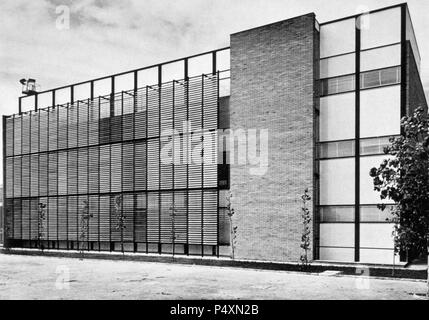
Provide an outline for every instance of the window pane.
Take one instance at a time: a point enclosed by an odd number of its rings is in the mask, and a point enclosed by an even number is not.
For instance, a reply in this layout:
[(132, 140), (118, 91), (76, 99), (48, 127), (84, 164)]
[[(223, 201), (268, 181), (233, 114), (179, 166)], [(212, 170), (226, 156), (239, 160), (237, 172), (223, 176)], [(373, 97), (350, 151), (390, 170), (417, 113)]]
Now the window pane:
[(320, 222), (354, 222), (354, 207), (350, 206), (331, 206), (327, 207), (320, 207), (319, 210), (319, 216)]
[(392, 210), (394, 206), (387, 206), (385, 210), (384, 211), (380, 210), (377, 206), (361, 206), (360, 209), (360, 221), (363, 222), (390, 222), (393, 217), (392, 213), (391, 215), (391, 210)]
[(355, 148), (355, 142), (353, 141), (340, 141), (338, 142), (324, 143), (319, 145), (319, 157), (323, 159), (330, 158), (349, 157), (354, 156), (355, 152), (354, 150)]

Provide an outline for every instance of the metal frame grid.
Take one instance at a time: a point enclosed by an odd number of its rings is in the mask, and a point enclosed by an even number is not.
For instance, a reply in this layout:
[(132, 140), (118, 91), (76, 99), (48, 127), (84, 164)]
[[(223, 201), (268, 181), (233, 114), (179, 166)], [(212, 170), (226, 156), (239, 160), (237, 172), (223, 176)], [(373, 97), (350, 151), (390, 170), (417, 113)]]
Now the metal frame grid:
[[(176, 165), (166, 166), (161, 163), (160, 150), (164, 139), (185, 141), (186, 133), (183, 128), (178, 135), (168, 137), (161, 134), (161, 130), (176, 127), (175, 119), (195, 120), (195, 114), (200, 113), (198, 121), (202, 129), (214, 131), (218, 129), (219, 103), (219, 73), (216, 62), (217, 52), (226, 48), (211, 52), (212, 62), (212, 73), (188, 77), (188, 58), (183, 59), (185, 78), (162, 83), (162, 64), (156, 66), (159, 83), (138, 88), (138, 71), (147, 68), (132, 71), (134, 79), (134, 89), (115, 93), (115, 75), (111, 77), (111, 94), (94, 98), (94, 80), (90, 81), (90, 99), (74, 101), (74, 85), (70, 86), (70, 102), (63, 105), (56, 104), (56, 92), (59, 88), (52, 90), (52, 107), (42, 109), (38, 107), (36, 98), (35, 111), (24, 113), (3, 118), (4, 130), (5, 195), (7, 223), (13, 229), (8, 234), (6, 246), (24, 246), (37, 247), (42, 239), (48, 248), (61, 249), (82, 249), (86, 241), (86, 250), (94, 249), (94, 243), (98, 243), (98, 250), (115, 250), (115, 244), (122, 239), (133, 248), (126, 251), (153, 252), (153, 245), (157, 245), (158, 253), (166, 252), (165, 245), (172, 246), (172, 254), (180, 244), (183, 248), (180, 253), (192, 254), (190, 246), (199, 246), (203, 256), (207, 246), (211, 247), (211, 254), (219, 256), (218, 168), (216, 164), (209, 172), (206, 165), (186, 164), (184, 182), (176, 177)], [(46, 235), (41, 239), (32, 230), (31, 218), (38, 219), (38, 214), (23, 214), (21, 205), (27, 202), (34, 212), (34, 203), (46, 202)], [(171, 229), (175, 230), (175, 204), (181, 197), (184, 202), (184, 215), (186, 239), (177, 239), (175, 234), (167, 236)], [(126, 211), (126, 229), (118, 233), (114, 228), (114, 200), (117, 195), (122, 195), (121, 209)], [(85, 240), (81, 241), (79, 234), (82, 200), (87, 201), (95, 217), (90, 220)], [(158, 201), (155, 217), (158, 226), (151, 224), (150, 198), (155, 196)], [(28, 237), (23, 235), (23, 218), (29, 225)], [(197, 209), (189, 200), (195, 195), (200, 198)], [(141, 208), (141, 195), (145, 198), (146, 209)], [(29, 118), (29, 126), (22, 126), (22, 120)], [(29, 175), (21, 174), (27, 163)], [(156, 240), (151, 237), (151, 231), (158, 235)], [(31, 116), (35, 114), (38, 119), (33, 123)], [(139, 243), (145, 244), (145, 250), (141, 250)], [(28, 195), (25, 184), (28, 175)], [(166, 214), (172, 207), (173, 215)], [(31, 138), (27, 145), (22, 142)], [(157, 166), (153, 163), (154, 159), (158, 160)]]

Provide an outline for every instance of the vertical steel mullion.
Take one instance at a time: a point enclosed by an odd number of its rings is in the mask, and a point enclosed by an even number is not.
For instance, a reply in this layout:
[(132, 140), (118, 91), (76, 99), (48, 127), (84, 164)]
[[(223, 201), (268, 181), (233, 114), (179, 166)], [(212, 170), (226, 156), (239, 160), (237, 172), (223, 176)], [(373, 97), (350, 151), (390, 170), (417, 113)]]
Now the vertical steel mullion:
[[(203, 74), (201, 77), (201, 86), (202, 84), (201, 91), (201, 129), (202, 129), (201, 133), (202, 143), (201, 166), (201, 253), (203, 257), (204, 255), (204, 150), (204, 114), (204, 79), (205, 75)], [(213, 63), (215, 64), (215, 58)]]
[(217, 69), (217, 51), (213, 51), (212, 54), (212, 75), (216, 75)]
[(22, 97), (19, 97), (18, 102), (18, 114), (21, 115), (22, 113)]
[[(121, 214), (124, 215), (123, 213), (124, 203), (124, 193), (123, 195), (124, 190), (123, 171), (124, 173), (123, 156), (123, 149), (124, 151), (123, 144), (124, 146), (123, 139), (123, 115), (124, 91), (122, 91), (121, 94), (121, 113), (120, 118), (121, 130), (121, 136), (120, 141), (121, 149), (120, 147), (121, 153), (120, 157), (121, 169), (121, 195), (122, 199), (121, 204)], [(135, 214), (133, 212), (133, 244), (134, 242), (134, 216)], [(123, 225), (121, 228), (121, 241), (123, 244)], [(124, 221), (121, 222), (124, 223)]]
[[(146, 102), (145, 100), (146, 106), (146, 112), (145, 116), (146, 126), (145, 124), (146, 135), (145, 150), (146, 148), (145, 156), (145, 160), (146, 180), (145, 182), (146, 186), (146, 191), (145, 189), (146, 195), (146, 224), (145, 222), (146, 232), (145, 236), (146, 238), (146, 253), (148, 253), (149, 246), (148, 241), (148, 100), (148, 94), (149, 90), (147, 85), (146, 87), (146, 98), (145, 96)], [(134, 162), (135, 160), (135, 144), (134, 146)], [(135, 183), (135, 178), (134, 180), (134, 185)]]
[[(98, 141), (96, 146), (98, 155), (97, 162), (98, 162), (97, 169), (98, 179), (97, 177), (98, 191), (99, 207), (98, 212), (99, 210), (98, 223), (98, 229), (99, 247), (99, 251), (101, 251), (101, 234), (100, 223), (101, 217), (100, 215), (101, 211), (100, 207), (101, 203), (100, 184), (101, 184), (100, 179), (101, 178), (100, 171), (101, 156), (100, 147), (100, 128), (101, 108), (101, 99), (99, 95), (98, 100), (98, 120), (97, 118), (98, 126), (97, 124), (98, 130)], [(110, 196), (109, 198), (109, 221), (110, 219)], [(109, 226), (110, 228), (110, 224), (109, 222)], [(110, 243), (109, 241), (109, 245), (110, 247)]]
[(158, 210), (159, 214), (158, 229), (158, 236), (159, 240), (158, 245), (158, 253), (160, 254), (162, 253), (161, 234), (161, 178), (161, 163), (160, 150), (161, 138), (160, 140), (161, 132), (161, 101), (162, 71), (162, 65), (158, 65), (158, 116), (159, 114), (158, 121), (158, 151), (157, 149), (158, 155), (158, 167), (159, 171), (158, 173), (159, 177), (158, 192), (158, 197), (159, 205)]
[(88, 204), (90, 207), (90, 195), (89, 197), (90, 191), (90, 186), (89, 182), (90, 178), (90, 172), (89, 168), (90, 164), (89, 160), (90, 156), (90, 151), (89, 144), (90, 146), (89, 138), (89, 134), (90, 113), (89, 108), (90, 110), (90, 99), (88, 99), (87, 102), (87, 115), (86, 134), (86, 147), (87, 153), (86, 151), (87, 174), (86, 180), (87, 188)]
[[(12, 217), (12, 221), (11, 225), (12, 225), (10, 233), (11, 234), (11, 238), (14, 238), (14, 212), (15, 212), (14, 208), (15, 190), (14, 191), (15, 185), (15, 161), (16, 157), (15, 150), (15, 115), (13, 116), (12, 127), (13, 128), (12, 133), (13, 140), (12, 147), (13, 151), (12, 154), (13, 155), (12, 162), (12, 212), (11, 210)], [(4, 171), (6, 167), (4, 165)], [(5, 128), (5, 127), (6, 126), (2, 127)], [(2, 136), (5, 137), (5, 135)]]
[[(217, 187), (217, 202), (216, 206), (217, 216), (217, 245), (216, 243), (217, 250), (216, 250), (218, 259), (220, 256), (220, 247), (219, 243), (220, 237), (220, 225), (219, 198), (220, 194), (219, 183), (219, 166), (218, 162), (219, 152), (219, 141), (218, 134), (216, 134), (216, 148), (217, 146), (216, 155), (216, 159), (217, 164), (216, 167), (217, 183), (216, 181)], [(219, 91), (220, 82), (219, 78), (220, 74), (218, 70), (217, 73), (217, 77), (216, 81), (217, 85), (216, 91), (217, 89), (217, 132), (219, 132), (220, 122), (220, 89)], [(223, 152), (222, 154), (222, 160), (223, 158)]]
[[(173, 245), (173, 257), (175, 253), (175, 242), (176, 232), (175, 228), (176, 222), (175, 211), (176, 207), (175, 200), (175, 191), (172, 192), (173, 202), (172, 218), (173, 230), (174, 230), (172, 239)], [(172, 139), (173, 149), (172, 153), (173, 157), (172, 168), (172, 189), (175, 190), (175, 165), (174, 161), (175, 157), (175, 145), (174, 147), (175, 138), (174, 131), (171, 132), (173, 132)], [(173, 131), (175, 128), (175, 82), (173, 79), (172, 100), (172, 123)]]
[(356, 50), (355, 59), (355, 129), (355, 231), (355, 241), (354, 245), (355, 247), (354, 258), (355, 262), (359, 262), (360, 258), (360, 56), (361, 44), (360, 17), (356, 17), (355, 38), (355, 52)]
[(36, 92), (35, 97), (35, 106), (34, 109), (36, 113), (38, 110), (38, 95)]
[(189, 257), (189, 151), (190, 147), (188, 143), (190, 139), (190, 132), (188, 132), (189, 128), (189, 88), (188, 65), (188, 58), (185, 61), (185, 90), (186, 112), (186, 124), (187, 122), (186, 135), (188, 136), (183, 135), (183, 142), (186, 143), (186, 200), (186, 230), (187, 234), (186, 249), (186, 253)]
[[(29, 138), (28, 136), (29, 144), (29, 154), (27, 155), (29, 158), (29, 213), (28, 211), (29, 217), (29, 237), (30, 249), (31, 247), (31, 212), (32, 192), (31, 185), (32, 177), (31, 171), (32, 161), (31, 142), (32, 119), (32, 111), (30, 111), (29, 131)], [(37, 106), (37, 93), (36, 95), (36, 108)], [(36, 111), (37, 113), (37, 108)]]
[[(3, 242), (6, 248), (10, 247), (8, 241), (9, 243), (8, 235), (6, 234), (8, 224), (6, 223), (9, 207), (9, 203), (7, 199), (6, 189), (10, 187), (7, 185), (6, 172), (6, 163), (7, 145), (6, 147), (7, 142), (6, 133), (7, 133), (6, 126), (6, 119), (7, 119), (5, 115), (3, 115), (2, 118), (2, 122), (3, 128), (2, 126), (3, 148), (3, 200), (4, 198), (3, 204), (4, 208), (3, 215)], [(12, 172), (12, 177), (14, 177), (13, 174)]]
[(41, 112), (43, 111), (39, 111), (38, 122), (38, 137), (37, 141), (38, 145), (37, 161), (38, 171), (38, 175), (37, 198), (37, 221), (38, 219), (37, 235), (38, 245), (40, 245), (40, 240), (39, 233), (40, 235), (39, 218), (39, 206), (41, 202), (40, 200), (41, 196), (40, 191), (40, 184), (41, 176), (40, 171), (41, 173), (40, 166), (40, 139), (41, 141), (40, 134), (40, 124)]
[[(133, 189), (132, 187), (133, 193), (132, 192), (133, 198), (133, 242), (134, 252), (137, 252), (137, 247), (138, 245), (136, 241), (136, 225), (137, 203), (137, 194), (135, 191), (135, 177), (133, 174)], [(134, 83), (134, 89), (133, 106), (132, 123), (133, 141), (135, 138), (135, 115), (137, 111), (137, 105), (138, 101), (137, 97), (138, 79), (138, 72), (134, 71), (133, 77)], [(129, 145), (133, 145), (133, 167), (135, 167), (135, 142)]]
[(22, 206), (23, 190), (22, 186), (23, 178), (23, 141), (23, 117), (25, 115), (21, 115), (20, 119), (21, 125), (21, 133), (20, 131), (21, 137), (21, 149), (20, 156), (21, 160), (20, 163), (21, 167), (20, 172), (20, 195), (21, 199), (20, 203), (21, 207), (20, 213), (21, 217), (21, 223), (20, 227), (21, 233), (21, 240), (22, 242), (23, 220), (23, 213)]

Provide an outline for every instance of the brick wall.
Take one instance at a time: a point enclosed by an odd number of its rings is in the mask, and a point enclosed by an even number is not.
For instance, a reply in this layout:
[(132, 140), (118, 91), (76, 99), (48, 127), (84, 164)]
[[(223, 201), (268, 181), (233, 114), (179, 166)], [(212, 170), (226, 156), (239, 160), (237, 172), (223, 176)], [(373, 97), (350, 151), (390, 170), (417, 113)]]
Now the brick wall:
[(231, 35), (231, 86), (230, 119), (231, 129), (269, 129), (269, 166), (265, 175), (259, 176), (249, 174), (249, 165), (231, 165), (231, 191), (233, 195), (233, 203), (236, 213), (233, 223), (238, 227), (237, 235), (236, 258), (278, 261), (298, 261), (301, 253), (300, 244), (302, 229), (300, 198), (306, 188), (313, 192), (314, 153), (315, 97), (315, 79), (318, 56), (318, 34), (315, 30), (315, 17), (314, 13), (238, 33)]
[(422, 85), (413, 53), (412, 48), (409, 42), (407, 42), (407, 67), (406, 65), (407, 73), (407, 85), (406, 90), (407, 94), (406, 105), (406, 110), (408, 115), (411, 115), (416, 108), (421, 107), (428, 109), (424, 89)]

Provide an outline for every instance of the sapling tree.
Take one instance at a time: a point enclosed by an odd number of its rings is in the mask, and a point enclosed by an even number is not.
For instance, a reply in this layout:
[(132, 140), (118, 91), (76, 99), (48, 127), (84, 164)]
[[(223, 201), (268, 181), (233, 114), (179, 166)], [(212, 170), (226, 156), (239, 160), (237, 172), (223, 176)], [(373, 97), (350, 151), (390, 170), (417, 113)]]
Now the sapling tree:
[(172, 220), (172, 235), (173, 253), (174, 256), (175, 251), (174, 249), (175, 243), (177, 239), (175, 226), (176, 224), (177, 209), (175, 204), (174, 201), (173, 201), (169, 209), (171, 218)]
[(232, 254), (232, 259), (235, 259), (235, 251), (236, 247), (237, 231), (238, 227), (233, 225), (233, 217), (235, 214), (235, 210), (232, 205), (232, 194), (230, 191), (226, 199), (227, 200), (227, 204), (226, 211), (229, 219), (230, 225), (231, 246)]
[(310, 226), (311, 220), (311, 213), (308, 207), (308, 203), (311, 199), (308, 189), (305, 189), (304, 193), (301, 197), (302, 201), (301, 214), (303, 226), (302, 224), (302, 231), (301, 242), (300, 246), (302, 250), (302, 253), (300, 257), (301, 264), (302, 268), (307, 268), (308, 264), (308, 251), (310, 250), (311, 238), (311, 230)]
[(41, 202), (38, 206), (38, 234), (37, 236), (39, 249), (44, 250), (44, 247), (42, 243), (42, 239), (44, 239), (45, 235), (45, 231), (44, 229), (45, 225), (44, 221), (46, 220), (46, 204)]
[[(429, 142), (427, 114), (423, 108), (417, 108), (413, 115), (404, 117), (401, 121), (402, 133), (400, 137), (392, 137), (388, 146), (384, 148), (384, 153), (390, 156), (376, 168), (371, 168), (370, 175), (373, 179), (374, 189), (380, 193), (381, 200), (390, 199), (394, 201), (396, 205), (391, 209), (392, 217), (391, 221), (395, 224), (393, 236), (395, 241), (395, 252), (413, 250), (428, 257), (429, 251)], [(380, 203), (378, 207), (382, 210), (386, 210), (386, 205)], [(429, 298), (429, 267), (428, 270), (428, 287), (427, 294)]]
[(120, 231), (121, 247), (121, 251), (124, 255), (124, 229), (126, 228), (125, 221), (126, 217), (123, 211), (122, 205), (123, 199), (122, 195), (117, 195), (115, 198), (115, 210), (116, 224), (115, 228)]

